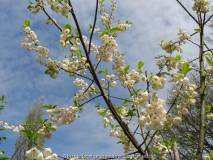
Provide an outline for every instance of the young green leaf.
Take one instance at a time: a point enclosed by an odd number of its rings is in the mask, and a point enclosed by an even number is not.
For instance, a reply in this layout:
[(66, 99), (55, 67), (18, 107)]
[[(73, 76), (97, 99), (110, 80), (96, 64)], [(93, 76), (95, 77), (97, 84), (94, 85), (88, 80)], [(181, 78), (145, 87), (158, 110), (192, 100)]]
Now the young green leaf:
[(128, 71), (130, 66), (128, 64), (124, 69), (124, 73), (125, 75)]
[(182, 57), (179, 55), (177, 55), (176, 58), (179, 62), (180, 61)]
[(25, 20), (25, 27), (30, 27), (30, 21), (29, 20)]
[(65, 25), (64, 26), (65, 29), (69, 29), (71, 33), (71, 27), (70, 23), (68, 23)]
[(34, 140), (39, 139), (37, 138), (41, 137), (42, 134), (38, 133), (35, 133), (32, 138)]
[(199, 29), (193, 29), (197, 32), (201, 32), (201, 30)]
[(172, 144), (173, 144), (180, 139), (177, 137), (176, 137), (172, 140)]
[(29, 130), (21, 130), (19, 131), (24, 133), (31, 138), (33, 137), (33, 135), (31, 131)]
[(138, 64), (138, 69), (141, 69), (142, 66), (143, 68), (144, 62), (140, 61)]
[(119, 32), (123, 32), (123, 30), (119, 28), (112, 28), (110, 31), (110, 33)]
[(106, 33), (107, 35), (107, 33), (103, 31), (100, 35), (100, 37), (103, 37)]

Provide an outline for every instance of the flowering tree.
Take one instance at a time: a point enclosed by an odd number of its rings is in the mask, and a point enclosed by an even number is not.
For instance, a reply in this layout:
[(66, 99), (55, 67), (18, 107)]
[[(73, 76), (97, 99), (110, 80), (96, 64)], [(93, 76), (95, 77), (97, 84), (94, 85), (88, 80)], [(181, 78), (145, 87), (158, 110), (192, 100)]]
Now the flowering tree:
[[(195, 29), (195, 33), (189, 35), (180, 27), (178, 34), (179, 41), (175, 42), (171, 41), (167, 42), (161, 41), (160, 46), (168, 55), (159, 55), (157, 58), (158, 73), (154, 74), (142, 69), (144, 62), (138, 61), (138, 68), (134, 70), (129, 70), (130, 66), (125, 63), (124, 56), (118, 49), (118, 45), (115, 40), (119, 33), (124, 32), (129, 29), (132, 23), (128, 21), (121, 23), (120, 19), (114, 27), (112, 21), (116, 7), (116, 3), (111, 1), (112, 10), (107, 14), (104, 8), (104, 0), (96, 1), (96, 5), (94, 22), (88, 30), (91, 34), (89, 40), (83, 35), (76, 16), (71, 0), (47, 0), (47, 4), (42, 0), (34, 0), (27, 8), (35, 15), (41, 11), (45, 13), (48, 18), (45, 23), (54, 24), (61, 32), (60, 39), (60, 43), (64, 50), (69, 47), (70, 55), (61, 61), (53, 60), (48, 56), (50, 50), (40, 44), (38, 38), (30, 25), (30, 21), (26, 20), (24, 26), (23, 25), (25, 37), (21, 46), (29, 51), (35, 51), (38, 55), (37, 62), (43, 65), (45, 59), (47, 59), (44, 66), (48, 69), (44, 73), (50, 75), (51, 79), (56, 79), (60, 71), (68, 73), (70, 77), (74, 77), (74, 85), (78, 88), (79, 92), (74, 95), (74, 105), (67, 108), (56, 108), (58, 105), (48, 105), (41, 107), (47, 109), (46, 112), (50, 114), (49, 120), (40, 121), (40, 125), (32, 131), (25, 128), (17, 129), (13, 132), (24, 132), (29, 140), (37, 146), (26, 151), (26, 159), (50, 159), (54, 160), (60, 157), (66, 159), (70, 159), (53, 153), (50, 148), (43, 148), (36, 143), (36, 139), (42, 136), (46, 138), (51, 138), (52, 131), (56, 131), (57, 127), (61, 125), (67, 125), (73, 123), (75, 119), (79, 117), (85, 104), (97, 98), (103, 98), (105, 103), (96, 105), (99, 114), (104, 117), (104, 127), (112, 127), (110, 135), (119, 138), (118, 143), (122, 143), (125, 155), (149, 155), (151, 160), (155, 159), (152, 153), (153, 148), (157, 151), (161, 159), (165, 159), (167, 154), (172, 158), (179, 159), (178, 150), (176, 145), (177, 137), (170, 141), (166, 139), (159, 138), (160, 131), (167, 127), (169, 128), (182, 122), (182, 116), (188, 115), (188, 110), (191, 105), (195, 105), (195, 97), (199, 94), (201, 101), (200, 131), (196, 156), (197, 160), (201, 160), (204, 147), (206, 110), (205, 99), (205, 92), (213, 83), (211, 78), (212, 68), (212, 55), (206, 52), (212, 50), (205, 45), (203, 36), (205, 24), (211, 19), (213, 15), (206, 19), (206, 14), (209, 10), (209, 3), (205, 0), (195, 0), (194, 5), (192, 8), (197, 14), (197, 18), (191, 15), (189, 11), (177, 0), (180, 5), (197, 24), (199, 29)], [(188, 41), (200, 47), (200, 54), (192, 61), (199, 60), (200, 86), (190, 83), (187, 74), (196, 70), (185, 60), (181, 60), (181, 55), (174, 55), (176, 51), (182, 53), (183, 49), (182, 46)], [(159, 98), (157, 91), (163, 89), (167, 81), (174, 84), (179, 88), (173, 91), (175, 97), (171, 105), (167, 110), (165, 107), (165, 100)], [(64, 29), (49, 15), (45, 8), (50, 6), (53, 12), (59, 13), (67, 18), (71, 15), (75, 23), (76, 29), (73, 29), (70, 23), (63, 25)], [(129, 98), (117, 97), (110, 92), (117, 84), (121, 84), (126, 91), (130, 94)], [(92, 37), (97, 31), (103, 44), (98, 46), (92, 43)], [(134, 131), (130, 131), (129, 124), (133, 117), (138, 117), (137, 126)], [(102, 32), (96, 25), (98, 10), (101, 15), (101, 21), (105, 28)], [(200, 44), (197, 44), (189, 39), (196, 34), (200, 34)], [(98, 70), (99, 63), (107, 63), (113, 65), (103, 70)], [(134, 136), (139, 128), (144, 141), (140, 142)], [(119, 106), (114, 104), (112, 99), (119, 99), (124, 102)], [(146, 83), (146, 88), (142, 88), (136, 89), (135, 84)], [(179, 112), (171, 115), (170, 110), (177, 105)], [(149, 147), (153, 139), (158, 142), (154, 148)], [(204, 64), (204, 56), (209, 66), (205, 71)], [(205, 157), (205, 159), (213, 158), (212, 151), (209, 156)], [(93, 51), (95, 54), (95, 60), (90, 58)], [(10, 126), (4, 124), (4, 129), (10, 129)], [(43, 154), (37, 148), (44, 149)], [(101, 108), (105, 104), (108, 108)], [(204, 45), (208, 49), (204, 50)], [(168, 70), (163, 73), (163, 69)], [(172, 70), (177, 68), (177, 72)], [(180, 98), (180, 94), (185, 96)], [(93, 65), (96, 60), (97, 64)]]

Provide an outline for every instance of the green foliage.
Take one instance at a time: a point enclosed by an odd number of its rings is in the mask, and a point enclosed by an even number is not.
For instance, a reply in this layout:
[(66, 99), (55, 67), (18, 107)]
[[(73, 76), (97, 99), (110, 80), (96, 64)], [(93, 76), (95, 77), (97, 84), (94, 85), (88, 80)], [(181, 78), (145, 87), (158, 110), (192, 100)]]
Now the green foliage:
[(64, 29), (69, 29), (71, 33), (71, 27), (70, 23), (65, 24), (67, 25), (63, 25)]
[(194, 31), (198, 32), (202, 32), (201, 31), (200, 29), (194, 29)]
[(40, 108), (52, 109), (56, 108), (58, 105), (57, 104), (53, 106), (50, 104), (48, 105), (50, 106), (46, 105), (45, 105)]
[(106, 74), (107, 76), (108, 72), (108, 69), (106, 67), (105, 71), (102, 70), (97, 72), (97, 74)]
[(213, 160), (213, 150), (211, 151), (210, 151), (209, 155), (211, 160)]
[(185, 76), (189, 71), (190, 71), (193, 69), (189, 67), (189, 63), (187, 62), (186, 61), (183, 65), (183, 67), (182, 71)]
[(110, 28), (110, 33), (121, 32), (123, 32), (123, 30), (119, 28), (112, 28), (111, 30)]
[(30, 27), (30, 21), (29, 20), (25, 20), (25, 24), (22, 26), (23, 28)]
[(141, 69), (143, 67), (144, 63), (145, 62), (140, 61), (138, 64), (138, 69)]
[(126, 74), (128, 72), (130, 65), (126, 65), (128, 66), (125, 66), (124, 70), (124, 74)]

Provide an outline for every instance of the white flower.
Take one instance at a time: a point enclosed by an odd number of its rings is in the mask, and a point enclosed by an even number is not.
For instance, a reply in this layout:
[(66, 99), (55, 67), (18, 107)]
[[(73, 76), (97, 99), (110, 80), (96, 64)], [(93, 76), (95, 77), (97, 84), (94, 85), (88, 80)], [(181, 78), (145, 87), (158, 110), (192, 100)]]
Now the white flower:
[(30, 27), (26, 27), (25, 30), (25, 32), (29, 33), (30, 29)]
[(52, 153), (51, 149), (49, 148), (45, 148), (43, 153), (45, 157), (46, 156), (50, 156)]
[(188, 114), (188, 109), (187, 108), (183, 108), (182, 111), (183, 116), (184, 115)]
[(139, 120), (138, 118), (138, 122), (140, 126), (140, 127), (144, 127), (144, 126), (146, 122), (146, 117), (144, 116), (140, 116)]
[(173, 119), (173, 124), (180, 124), (182, 122), (182, 118), (177, 116)]
[(54, 153), (53, 155), (52, 153), (51, 160), (58, 160), (58, 157), (56, 153)]
[(3, 154), (2, 151), (1, 153), (0, 151), (0, 158)]

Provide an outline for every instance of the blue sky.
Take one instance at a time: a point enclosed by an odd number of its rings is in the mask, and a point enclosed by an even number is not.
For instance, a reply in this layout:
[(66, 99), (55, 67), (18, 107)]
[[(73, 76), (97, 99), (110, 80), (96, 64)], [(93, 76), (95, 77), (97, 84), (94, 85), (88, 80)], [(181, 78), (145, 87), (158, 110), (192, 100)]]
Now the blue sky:
[[(53, 25), (45, 25), (46, 16), (42, 11), (35, 16), (26, 9), (30, 3), (26, 0), (19, 1), (5, 0), (1, 0), (0, 11), (0, 20), (1, 24), (0, 31), (0, 95), (5, 95), (6, 99), (9, 103), (2, 112), (0, 119), (11, 124), (20, 124), (28, 114), (29, 109), (33, 106), (37, 99), (44, 98), (44, 104), (57, 104), (61, 107), (68, 107), (73, 105), (73, 94), (77, 93), (77, 89), (73, 84), (73, 79), (68, 76), (68, 74), (61, 72), (56, 80), (51, 79), (49, 76), (44, 74), (45, 67), (36, 62), (37, 55), (34, 51), (28, 52), (20, 47), (24, 36), (19, 32), (24, 30), (21, 27), (26, 19), (31, 20), (31, 29), (36, 33), (41, 45), (50, 49), (49, 56), (51, 59), (62, 60), (66, 54), (69, 55), (69, 50), (63, 50), (59, 42), (60, 31)], [(125, 58), (126, 64), (130, 64), (131, 69), (136, 68), (139, 61), (145, 62), (143, 70), (148, 70), (148, 74), (152, 72), (157, 73), (158, 69), (154, 57), (160, 54), (166, 54), (158, 45), (163, 38), (166, 42), (172, 39), (175, 41), (179, 39), (177, 35), (180, 26), (190, 34), (194, 33), (194, 29), (198, 28), (196, 24), (187, 14), (175, 0), (166, 0), (162, 1), (156, 0), (145, 1), (135, 0), (116, 0), (117, 6), (116, 15), (112, 24), (114, 27), (119, 18), (123, 24), (127, 20), (134, 23), (125, 33), (119, 34), (116, 40), (121, 52), (126, 54)], [(115, 144), (119, 139), (109, 136), (110, 128), (104, 128), (103, 117), (97, 114), (95, 105), (102, 101), (103, 108), (107, 107), (100, 98), (84, 106), (84, 112), (81, 113), (81, 117), (71, 124), (66, 126), (59, 126), (57, 132), (53, 132), (52, 139), (46, 141), (46, 146), (50, 146), (53, 151), (60, 155), (67, 154), (72, 154), (79, 155), (83, 154), (102, 155), (123, 155), (122, 144)], [(83, 35), (89, 36), (87, 31), (89, 24), (93, 24), (96, 0), (79, 0), (72, 2), (81, 28), (83, 29)], [(6, 156), (11, 156), (14, 152), (14, 145), (18, 134), (14, 134), (11, 129), (0, 133), (5, 136), (9, 139), (0, 146), (0, 150), (7, 150)], [(185, 59), (193, 57), (198, 57), (198, 48), (189, 42), (183, 46), (184, 51), (180, 55)], [(59, 14), (53, 13), (50, 9), (50, 5), (45, 8), (60, 26), (69, 22), (72, 26), (72, 28), (76, 28), (72, 19), (67, 20)], [(129, 95), (127, 91), (123, 92), (121, 87), (118, 85), (113, 95), (120, 97), (125, 98)], [(182, 2), (192, 14), (196, 16), (192, 9), (193, 1)], [(166, 98), (167, 94), (166, 92), (169, 87), (168, 85), (164, 90), (158, 92), (160, 98)], [(100, 44), (100, 39), (97, 33), (92, 40), (95, 45)], [(111, 2), (107, 0), (105, 1), (106, 11), (109, 11)], [(102, 28), (100, 21), (100, 13), (96, 26)], [(113, 103), (118, 105), (122, 103), (121, 101), (113, 100)], [(198, 43), (198, 36), (194, 36), (192, 40)], [(97, 63), (94, 57), (94, 53), (91, 53), (93, 63)], [(145, 88), (145, 83), (142, 83), (136, 87)], [(102, 64), (99, 68), (105, 68), (107, 65)], [(138, 140), (142, 141), (141, 137), (137, 137)], [(132, 130), (136, 127), (131, 125)], [(208, 29), (206, 33), (210, 33)], [(178, 55), (177, 51), (174, 55)]]

